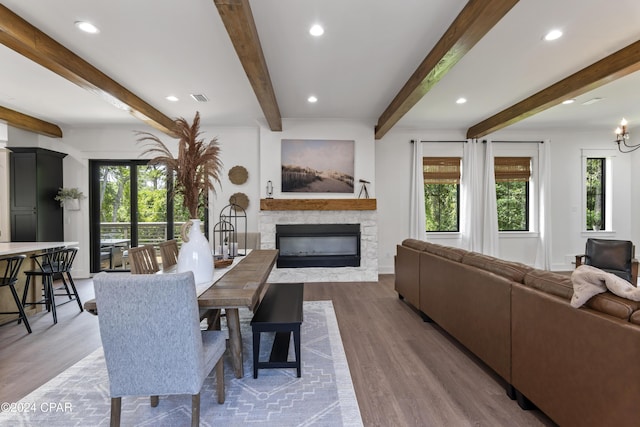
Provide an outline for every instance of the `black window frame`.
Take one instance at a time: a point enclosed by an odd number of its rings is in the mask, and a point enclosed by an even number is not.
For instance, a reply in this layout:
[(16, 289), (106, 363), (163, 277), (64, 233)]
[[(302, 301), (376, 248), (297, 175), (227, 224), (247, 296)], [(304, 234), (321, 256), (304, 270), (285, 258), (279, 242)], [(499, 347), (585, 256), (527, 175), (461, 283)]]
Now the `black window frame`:
[[(525, 213), (525, 229), (501, 229), (498, 221), (498, 232), (531, 232), (530, 216), (531, 218), (530, 205), (531, 198), (530, 189), (530, 185), (532, 172), (532, 158), (529, 156), (508, 156), (503, 158), (522, 159), (528, 159), (528, 173), (529, 175), (527, 181), (519, 181), (515, 179), (511, 181), (501, 181), (504, 182), (525, 182)], [(501, 156), (494, 156), (494, 170), (495, 168), (496, 159), (503, 157)], [(498, 199), (496, 193), (496, 208), (498, 205)], [(496, 178), (495, 184), (498, 185), (498, 182)]]
[[(585, 170), (585, 174), (588, 169), (590, 160), (597, 160), (600, 164), (600, 168), (601, 178), (600, 183), (601, 205), (600, 231), (606, 229), (606, 222), (607, 214), (606, 203), (607, 193), (606, 189), (607, 185), (607, 157), (586, 157)], [(588, 213), (589, 209), (588, 204), (588, 200), (585, 200), (584, 213), (585, 217), (585, 229), (590, 232), (594, 227), (589, 228)], [(585, 198), (588, 198), (588, 186), (586, 180), (589, 177), (585, 176)]]
[[(462, 168), (462, 160), (460, 157), (452, 156), (448, 156), (444, 157), (440, 156), (423, 156), (423, 169), (424, 167), (425, 159), (440, 159), (445, 160), (457, 159), (458, 163), (458, 174), (456, 183), (448, 183), (444, 182), (439, 184), (433, 183), (425, 183), (423, 178), (423, 192), (427, 193), (426, 192), (427, 185), (455, 185), (456, 191), (456, 226), (455, 230), (430, 230), (426, 229), (426, 221), (425, 224), (425, 231), (428, 233), (460, 233), (460, 181), (461, 179), (460, 172)], [(424, 208), (426, 213), (426, 198)], [(424, 175), (424, 168), (423, 173)]]
[[(102, 166), (126, 166), (130, 168), (130, 179), (132, 183), (137, 182), (138, 166), (149, 166), (149, 161), (141, 159), (116, 159), (112, 160), (92, 159), (89, 162), (89, 188), (90, 224), (90, 272), (95, 273), (101, 271), (100, 264), (100, 208), (99, 204), (100, 184), (99, 170)], [(131, 185), (130, 191), (131, 239), (131, 246), (137, 246), (138, 240), (138, 208), (137, 204), (138, 194), (137, 185)], [(171, 195), (173, 191), (174, 175), (170, 173), (167, 177), (167, 236), (173, 236), (175, 227), (174, 216), (174, 199)], [(204, 209), (204, 234), (208, 239), (209, 217), (208, 202)]]

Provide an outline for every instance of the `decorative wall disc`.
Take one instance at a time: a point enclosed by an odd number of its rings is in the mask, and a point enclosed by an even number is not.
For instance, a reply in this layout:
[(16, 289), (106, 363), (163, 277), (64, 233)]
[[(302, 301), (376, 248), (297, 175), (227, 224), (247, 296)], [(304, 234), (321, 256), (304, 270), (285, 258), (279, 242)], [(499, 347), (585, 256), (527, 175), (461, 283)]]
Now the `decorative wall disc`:
[(229, 203), (234, 203), (245, 210), (247, 210), (249, 203), (249, 199), (247, 195), (241, 192), (237, 192), (239, 193), (234, 193), (229, 199)]
[(230, 180), (233, 184), (239, 185), (243, 184), (247, 181), (248, 177), (248, 172), (246, 168), (242, 166), (237, 165), (237, 166), (232, 167), (229, 171), (228, 175)]

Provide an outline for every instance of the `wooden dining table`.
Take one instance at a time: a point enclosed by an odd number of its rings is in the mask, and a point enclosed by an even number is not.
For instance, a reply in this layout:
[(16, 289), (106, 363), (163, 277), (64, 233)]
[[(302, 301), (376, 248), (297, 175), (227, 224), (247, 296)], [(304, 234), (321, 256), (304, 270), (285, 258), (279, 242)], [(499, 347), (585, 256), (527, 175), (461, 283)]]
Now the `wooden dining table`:
[(268, 277), (276, 261), (279, 251), (275, 248), (265, 250), (253, 250), (228, 272), (214, 283), (198, 297), (199, 307), (205, 309), (224, 309), (229, 336), (229, 346), (234, 371), (236, 378), (244, 377), (243, 363), (242, 340), (239, 317), (239, 308), (246, 307), (254, 311), (259, 304), (262, 293)]
[[(239, 317), (239, 309), (245, 307), (253, 311), (257, 308), (268, 277), (276, 261), (279, 250), (252, 250), (245, 256), (235, 260), (232, 267), (221, 276), (215, 275), (212, 283), (196, 284), (196, 290), (198, 294), (198, 304), (201, 309), (214, 310), (224, 310), (229, 336), (229, 347), (234, 371), (236, 378), (244, 377), (242, 339)], [(85, 302), (85, 308), (89, 313), (98, 314), (99, 310), (94, 300)], [(175, 273), (177, 267), (174, 265), (166, 269), (160, 270), (157, 274), (166, 274)], [(209, 317), (209, 328), (213, 329), (217, 327), (217, 320), (213, 317)]]

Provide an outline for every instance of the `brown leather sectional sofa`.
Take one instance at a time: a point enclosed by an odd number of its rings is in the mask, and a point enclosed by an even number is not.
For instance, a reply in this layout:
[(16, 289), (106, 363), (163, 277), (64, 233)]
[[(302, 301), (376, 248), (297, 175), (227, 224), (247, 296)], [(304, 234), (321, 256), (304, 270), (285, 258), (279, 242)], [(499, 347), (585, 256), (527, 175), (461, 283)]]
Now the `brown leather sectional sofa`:
[(506, 381), (508, 394), (526, 408), (531, 402), (561, 426), (640, 426), (640, 304), (608, 293), (595, 296), (582, 308), (574, 309), (569, 303), (574, 290), (569, 276), (542, 270), (476, 253), (408, 238), (397, 246), (395, 266), (395, 287), (400, 297), (420, 311), (425, 318), (435, 322), (476, 355)]

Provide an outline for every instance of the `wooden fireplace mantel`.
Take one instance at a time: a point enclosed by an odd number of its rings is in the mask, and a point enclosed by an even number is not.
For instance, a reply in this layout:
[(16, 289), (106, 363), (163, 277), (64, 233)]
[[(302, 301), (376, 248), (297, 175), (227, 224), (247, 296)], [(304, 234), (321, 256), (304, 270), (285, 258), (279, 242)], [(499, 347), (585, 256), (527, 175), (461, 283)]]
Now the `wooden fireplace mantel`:
[(271, 211), (304, 210), (315, 210), (319, 211), (340, 210), (376, 210), (377, 206), (376, 199), (260, 199), (260, 210)]

